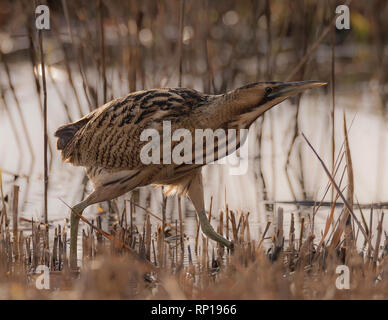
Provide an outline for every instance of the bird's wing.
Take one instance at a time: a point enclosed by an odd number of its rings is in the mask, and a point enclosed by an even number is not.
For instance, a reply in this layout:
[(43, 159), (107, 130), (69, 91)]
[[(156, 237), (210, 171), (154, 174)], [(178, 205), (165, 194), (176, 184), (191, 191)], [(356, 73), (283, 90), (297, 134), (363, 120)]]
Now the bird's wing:
[(160, 136), (161, 142), (163, 135), (163, 121), (171, 121), (172, 130), (176, 128), (197, 128), (199, 120), (195, 116), (195, 110), (207, 104), (211, 96), (204, 95), (194, 90), (179, 88), (167, 88), (165, 89), (156, 89), (136, 92), (110, 102), (76, 122), (59, 128), (55, 135), (59, 138), (57, 144), (62, 150), (62, 156), (64, 160), (73, 163), (74, 165), (99, 167), (111, 169), (124, 169), (129, 170), (142, 168), (145, 164), (141, 160), (140, 156), (142, 147), (150, 141), (141, 141), (140, 136), (145, 129), (155, 129)]

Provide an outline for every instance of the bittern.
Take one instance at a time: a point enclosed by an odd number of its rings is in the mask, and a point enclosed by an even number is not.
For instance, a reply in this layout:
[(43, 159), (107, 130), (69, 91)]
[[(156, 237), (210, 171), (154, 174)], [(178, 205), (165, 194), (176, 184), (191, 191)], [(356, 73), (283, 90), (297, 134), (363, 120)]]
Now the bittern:
[[(318, 81), (304, 81), (300, 82), (255, 82), (220, 95), (203, 94), (195, 90), (184, 88), (166, 88), (146, 90), (132, 93), (109, 102), (75, 122), (60, 127), (55, 133), (57, 139), (57, 147), (61, 152), (63, 160), (77, 166), (85, 166), (87, 175), (94, 185), (94, 191), (84, 200), (72, 208), (71, 217), (70, 259), (72, 267), (77, 267), (77, 243), (79, 216), (74, 211), (81, 215), (85, 208), (96, 203), (116, 198), (138, 187), (149, 185), (163, 185), (166, 194), (187, 195), (191, 200), (197, 213), (202, 231), (208, 237), (229, 248), (234, 244), (217, 233), (210, 224), (205, 211), (201, 169), (206, 162), (202, 163), (187, 162), (179, 164), (173, 163), (146, 164), (141, 161), (141, 150), (147, 142), (139, 139), (144, 129), (156, 129), (162, 135), (164, 121), (170, 121), (172, 131), (182, 127), (193, 133), (196, 129), (227, 129), (248, 129), (253, 122), (271, 108), (293, 95), (308, 89), (326, 84)], [(224, 149), (218, 143), (215, 147), (216, 160), (226, 155), (216, 149)], [(236, 136), (235, 143), (240, 148), (240, 136)], [(203, 148), (204, 155), (207, 148)]]

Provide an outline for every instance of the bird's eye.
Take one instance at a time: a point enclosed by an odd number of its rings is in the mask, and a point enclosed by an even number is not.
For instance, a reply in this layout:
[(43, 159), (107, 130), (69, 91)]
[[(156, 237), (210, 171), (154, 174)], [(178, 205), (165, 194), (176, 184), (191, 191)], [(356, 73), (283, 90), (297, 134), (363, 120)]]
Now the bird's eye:
[(273, 90), (272, 87), (266, 87), (265, 90), (265, 95), (268, 96), (272, 91)]

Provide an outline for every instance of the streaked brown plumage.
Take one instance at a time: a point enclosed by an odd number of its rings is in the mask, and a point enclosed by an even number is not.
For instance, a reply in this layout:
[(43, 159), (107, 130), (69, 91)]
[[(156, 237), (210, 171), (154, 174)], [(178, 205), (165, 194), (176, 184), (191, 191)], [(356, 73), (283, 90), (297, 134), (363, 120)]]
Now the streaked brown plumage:
[[(181, 88), (162, 88), (135, 92), (114, 100), (97, 109), (76, 122), (60, 127), (54, 135), (58, 138), (57, 147), (62, 153), (62, 159), (77, 166), (84, 166), (95, 188), (93, 194), (72, 209), (80, 213), (91, 204), (115, 198), (135, 188), (151, 184), (166, 186), (167, 193), (187, 194), (192, 201), (198, 214), (203, 232), (211, 238), (229, 247), (233, 244), (216, 233), (207, 220), (204, 207), (201, 171), (202, 164), (162, 164), (142, 164), (140, 157), (140, 150), (148, 142), (140, 140), (140, 135), (144, 129), (152, 128), (158, 130), (162, 136), (163, 121), (171, 121), (171, 131), (181, 128), (187, 129), (194, 135), (194, 129), (246, 129), (262, 114), (291, 95), (312, 87), (323, 85), (323, 82), (308, 81), (291, 83), (273, 82), (254, 83), (221, 95), (206, 95), (191, 89)], [(73, 212), (71, 226), (71, 264), (76, 267), (76, 245), (79, 219)], [(226, 155), (221, 151), (215, 150), (215, 160)], [(240, 146), (240, 136), (237, 135), (237, 146)]]

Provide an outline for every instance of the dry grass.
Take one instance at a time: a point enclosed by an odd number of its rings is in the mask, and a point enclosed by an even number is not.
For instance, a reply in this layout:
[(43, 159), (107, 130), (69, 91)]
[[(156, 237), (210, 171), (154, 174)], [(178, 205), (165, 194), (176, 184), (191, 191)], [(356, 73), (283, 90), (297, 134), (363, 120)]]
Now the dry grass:
[[(12, 194), (13, 205), (9, 214), (3, 206), (0, 230), (0, 298), (119, 299), (349, 299), (387, 299), (388, 283), (386, 279), (388, 246), (386, 235), (381, 247), (383, 214), (375, 230), (369, 225), (369, 232), (376, 230), (376, 243), (373, 247), (369, 240), (368, 250), (359, 250), (354, 242), (339, 241), (336, 246), (324, 235), (318, 246), (316, 239), (318, 235), (313, 234), (309, 225), (304, 226), (309, 229), (308, 237), (297, 239), (292, 219), (289, 236), (286, 240), (283, 225), (283, 211), (280, 207), (277, 212), (276, 226), (272, 235), (265, 232), (262, 239), (271, 239), (269, 248), (265, 249), (262, 242), (251, 239), (247, 214), (237, 215), (230, 210), (229, 218), (232, 228), (228, 231), (223, 221), (224, 212), (220, 212), (218, 230), (235, 241), (234, 252), (220, 248), (211, 248), (207, 239), (201, 236), (197, 238), (198, 253), (193, 252), (188, 242), (180, 243), (182, 237), (176, 233), (178, 223), (162, 232), (162, 224), (158, 225), (156, 232), (152, 233), (150, 219), (146, 219), (142, 230), (137, 230), (131, 221), (127, 222), (124, 213), (112, 228), (110, 234), (102, 230), (100, 216), (82, 231), (82, 268), (78, 270), (69, 270), (67, 251), (67, 225), (51, 228), (47, 225), (31, 221), (31, 232), (17, 229), (18, 216), (17, 199), (19, 189), (15, 187)], [(39, 290), (35, 288), (36, 275), (35, 270), (38, 265), (47, 265), (50, 270), (50, 290)], [(350, 270), (350, 290), (338, 290), (335, 285), (337, 277), (336, 267), (346, 263)], [(336, 227), (345, 229), (346, 225), (340, 223)]]

